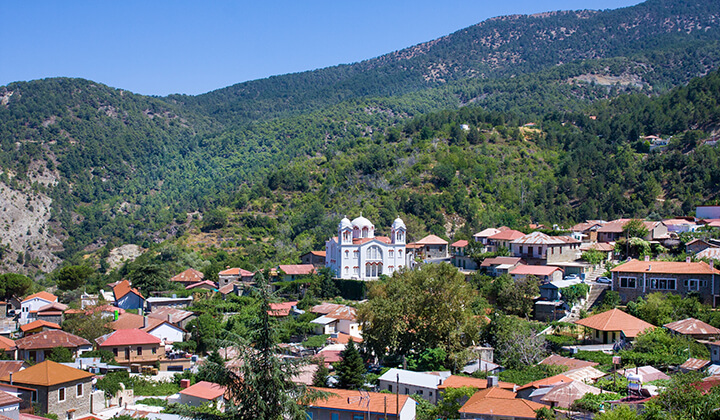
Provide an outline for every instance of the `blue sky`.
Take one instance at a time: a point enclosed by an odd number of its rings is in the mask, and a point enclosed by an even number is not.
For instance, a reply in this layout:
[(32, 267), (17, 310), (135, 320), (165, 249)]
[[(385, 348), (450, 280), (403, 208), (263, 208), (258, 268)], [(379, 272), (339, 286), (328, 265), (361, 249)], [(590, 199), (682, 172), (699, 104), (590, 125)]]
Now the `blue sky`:
[(180, 0), (62, 1), (0, 0), (0, 86), (17, 81), (59, 76), (80, 77), (143, 94), (162, 95), (173, 93), (199, 94), (244, 81), (365, 60), (445, 35), (495, 16), (575, 9), (610, 9), (638, 4), (640, 0), (434, 0), (396, 1), (390, 0), (357, 2), (337, 0), (274, 1), (184, 1)]

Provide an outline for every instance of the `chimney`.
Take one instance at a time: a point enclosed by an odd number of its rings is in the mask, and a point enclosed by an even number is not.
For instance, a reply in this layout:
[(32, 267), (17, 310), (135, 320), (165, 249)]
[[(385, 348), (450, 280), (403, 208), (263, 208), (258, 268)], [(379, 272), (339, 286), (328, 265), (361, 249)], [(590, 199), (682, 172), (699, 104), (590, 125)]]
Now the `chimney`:
[(488, 376), (487, 379), (487, 387), (489, 388), (493, 387), (497, 387), (499, 383), (499, 380), (497, 376)]
[(9, 379), (10, 385), (13, 385), (13, 373), (9, 373)]
[(172, 323), (171, 320), (171, 314), (168, 314), (167, 317), (167, 321), (168, 323)]
[(148, 324), (148, 318), (149, 317), (145, 316), (143, 318), (143, 329), (146, 328), (147, 328)]
[(183, 389), (187, 389), (190, 385), (190, 380), (188, 379), (181, 379), (180, 384), (181, 388)]
[(650, 261), (650, 257), (649, 255), (645, 255), (644, 260), (645, 262), (649, 262)]
[(691, 256), (686, 256), (686, 260), (685, 261), (686, 263), (690, 263), (691, 261)]

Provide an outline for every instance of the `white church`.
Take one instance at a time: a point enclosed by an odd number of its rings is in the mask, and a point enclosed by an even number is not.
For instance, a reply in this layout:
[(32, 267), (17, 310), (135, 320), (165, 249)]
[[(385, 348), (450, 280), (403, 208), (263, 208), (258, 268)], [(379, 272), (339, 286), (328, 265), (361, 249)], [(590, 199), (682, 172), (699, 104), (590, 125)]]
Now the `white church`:
[(390, 276), (394, 272), (406, 266), (406, 227), (403, 221), (398, 217), (391, 225), (391, 237), (375, 236), (375, 226), (366, 218), (361, 216), (351, 221), (346, 217), (341, 220), (338, 226), (338, 236), (326, 241), (326, 266), (333, 270), (337, 278), (361, 280), (375, 280), (383, 274)]

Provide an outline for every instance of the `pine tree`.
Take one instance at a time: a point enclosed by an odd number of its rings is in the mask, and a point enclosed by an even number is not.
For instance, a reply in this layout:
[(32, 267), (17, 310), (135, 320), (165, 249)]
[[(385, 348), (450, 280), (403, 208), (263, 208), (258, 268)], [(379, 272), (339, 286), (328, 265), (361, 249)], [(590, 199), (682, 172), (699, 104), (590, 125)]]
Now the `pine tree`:
[(313, 376), (312, 385), (318, 387), (327, 387), (327, 382), (329, 375), (329, 370), (325, 363), (322, 357), (318, 362), (318, 368)]
[(362, 359), (352, 339), (350, 339), (345, 350), (341, 354), (342, 359), (337, 366), (337, 371), (340, 388), (349, 389), (360, 389), (364, 384), (364, 379), (365, 367)]

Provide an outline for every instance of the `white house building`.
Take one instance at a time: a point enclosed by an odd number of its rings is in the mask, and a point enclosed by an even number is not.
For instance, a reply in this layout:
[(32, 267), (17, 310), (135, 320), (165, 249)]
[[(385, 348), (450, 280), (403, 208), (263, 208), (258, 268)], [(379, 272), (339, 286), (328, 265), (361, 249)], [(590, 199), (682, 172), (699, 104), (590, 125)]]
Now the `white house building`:
[(48, 292), (43, 291), (31, 295), (25, 298), (21, 303), (21, 313), (19, 319), (19, 324), (23, 325), (36, 319), (36, 315), (38, 310), (43, 307), (54, 303), (58, 301), (58, 297)]
[(347, 217), (343, 218), (338, 226), (338, 236), (326, 241), (326, 266), (334, 270), (336, 277), (344, 279), (369, 280), (377, 279), (381, 275), (391, 275), (395, 271), (407, 266), (406, 253), (406, 227), (403, 221), (398, 217), (391, 225), (391, 237), (375, 236), (375, 226), (367, 219), (361, 216), (351, 222)]

